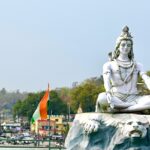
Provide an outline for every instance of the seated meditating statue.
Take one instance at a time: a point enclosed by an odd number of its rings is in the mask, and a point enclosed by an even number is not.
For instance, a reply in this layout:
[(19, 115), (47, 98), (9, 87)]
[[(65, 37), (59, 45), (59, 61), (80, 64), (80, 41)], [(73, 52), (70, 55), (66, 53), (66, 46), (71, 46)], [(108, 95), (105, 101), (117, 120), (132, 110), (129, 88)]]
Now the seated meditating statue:
[(141, 96), (138, 94), (137, 85), (138, 76), (140, 75), (149, 90), (150, 90), (150, 79), (143, 70), (142, 65), (134, 60), (133, 46), (133, 42), (131, 34), (129, 33), (129, 29), (126, 25), (122, 31), (121, 35), (118, 38), (116, 42), (116, 46), (114, 51), (112, 54), (112, 59), (107, 62), (103, 65), (103, 73), (104, 85), (106, 92), (104, 93), (100, 93), (97, 100), (96, 105), (96, 112), (136, 112), (145, 110), (150, 109), (150, 95)]
[[(150, 149), (150, 115), (133, 114), (131, 113), (125, 114), (128, 112), (136, 112), (140, 113), (146, 110), (146, 112), (150, 110), (150, 95), (140, 96), (138, 92), (137, 87), (138, 76), (141, 76), (147, 87), (150, 91), (150, 77), (147, 76), (142, 67), (142, 65), (134, 60), (133, 47), (133, 42), (131, 34), (129, 32), (129, 28), (126, 26), (117, 40), (116, 45), (114, 52), (108, 54), (109, 60), (104, 64), (103, 69), (103, 74), (104, 84), (106, 92), (100, 93), (97, 99), (96, 106), (96, 112), (111, 112), (109, 113), (82, 113), (76, 114), (75, 118), (71, 127), (65, 140), (65, 147), (70, 150), (119, 150), (135, 149), (148, 150)], [(114, 112), (118, 114), (111, 114)], [(122, 114), (119, 112), (124, 112)]]

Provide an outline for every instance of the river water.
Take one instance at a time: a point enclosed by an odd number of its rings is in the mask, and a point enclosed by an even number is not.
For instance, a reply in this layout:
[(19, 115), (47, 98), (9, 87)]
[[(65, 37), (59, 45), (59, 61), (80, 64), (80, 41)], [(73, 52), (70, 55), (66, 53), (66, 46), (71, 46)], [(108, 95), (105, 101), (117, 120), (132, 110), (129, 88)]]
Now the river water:
[[(18, 147), (12, 148), (13, 147), (9, 148), (4, 148), (0, 147), (0, 150), (49, 150), (49, 148), (16, 148)], [(60, 150), (60, 149), (54, 148), (56, 149), (50, 148), (50, 150)], [(61, 150), (65, 150), (66, 149), (62, 149)]]

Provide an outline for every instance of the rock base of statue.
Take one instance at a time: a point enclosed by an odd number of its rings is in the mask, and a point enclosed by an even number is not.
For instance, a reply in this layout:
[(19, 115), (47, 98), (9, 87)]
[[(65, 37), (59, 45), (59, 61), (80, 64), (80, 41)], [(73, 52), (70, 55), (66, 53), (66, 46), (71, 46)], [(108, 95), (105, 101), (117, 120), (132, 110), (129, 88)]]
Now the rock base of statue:
[(126, 113), (122, 114), (117, 114), (95, 113), (83, 113), (81, 114), (77, 114), (69, 131), (65, 141), (65, 147), (69, 150), (128, 150), (126, 149), (133, 150), (149, 150), (150, 148), (150, 115), (130, 114)]

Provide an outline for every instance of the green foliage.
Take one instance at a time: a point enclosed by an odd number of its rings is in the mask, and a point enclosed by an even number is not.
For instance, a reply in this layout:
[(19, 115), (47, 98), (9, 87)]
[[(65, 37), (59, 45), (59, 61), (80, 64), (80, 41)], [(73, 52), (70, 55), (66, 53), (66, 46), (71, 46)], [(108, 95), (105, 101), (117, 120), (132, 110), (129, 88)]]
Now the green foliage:
[(19, 115), (17, 114), (21, 114), (22, 101), (20, 100), (18, 101), (17, 102), (14, 106), (13, 109), (14, 116)]
[(67, 123), (62, 132), (62, 134), (64, 135), (65, 139), (68, 133), (70, 128), (68, 123)]
[[(12, 117), (13, 105), (18, 101), (22, 101), (23, 100), (27, 97), (28, 93), (24, 92), (25, 93), (20, 93), (19, 90), (13, 92), (9, 92), (4, 88), (3, 87), (0, 91), (0, 105), (1, 103), (0, 107), (0, 111), (2, 114), (3, 112), (6, 117), (7, 115), (7, 118)], [(19, 103), (20, 106), (20, 102)]]
[(81, 105), (83, 112), (90, 112), (95, 110), (95, 105), (98, 94), (104, 91), (104, 87), (103, 84), (99, 85), (95, 84), (98, 82), (93, 82), (93, 77), (92, 80), (89, 79), (85, 81), (80, 85), (72, 89), (71, 96), (71, 108), (75, 111), (73, 112), (77, 112), (77, 110), (79, 106), (80, 105)]
[[(50, 100), (48, 106), (47, 106), (49, 115), (50, 114), (57, 115), (67, 115), (69, 112), (69, 106), (71, 107), (70, 112), (71, 113), (76, 113), (79, 106), (81, 103), (82, 110), (85, 112), (89, 112), (94, 111), (95, 107), (95, 103), (98, 95), (99, 93), (104, 91), (104, 86), (103, 88), (102, 80), (98, 78), (92, 78), (85, 81), (78, 86), (75, 87), (71, 89), (67, 88), (62, 88), (50, 91)], [(41, 92), (37, 93), (29, 93), (27, 98), (23, 101), (19, 101), (15, 104), (13, 108), (13, 112), (14, 116), (26, 116), (30, 120), (40, 101), (44, 94), (44, 92)], [(98, 84), (101, 83), (100, 85)]]
[(28, 117), (28, 120), (31, 120), (29, 119), (33, 116), (32, 115), (37, 107), (41, 97), (42, 97), (43, 92), (39, 93), (29, 93), (27, 98), (23, 101), (17, 101), (15, 105), (13, 107), (13, 114), (15, 118), (16, 114), (18, 116), (24, 116)]
[(66, 115), (68, 113), (67, 110), (67, 104), (63, 101), (62, 100), (58, 95), (56, 91), (51, 91), (50, 94), (50, 99), (49, 103), (50, 101), (49, 108), (48, 109), (50, 114), (57, 115)]
[(5, 95), (7, 92), (5, 88), (2, 88), (0, 92), (2, 95)]
[(66, 87), (63, 87), (59, 89), (56, 89), (56, 93), (57, 92), (59, 97), (65, 102), (68, 104), (70, 103), (71, 97), (70, 98), (71, 89)]
[[(44, 92), (39, 92), (41, 93), (30, 93), (27, 98), (23, 101), (18, 101), (13, 107), (13, 112), (14, 118), (17, 114), (17, 116), (21, 116), (28, 117), (29, 122), (40, 101), (44, 94)], [(56, 115), (57, 113), (57, 115), (66, 114), (67, 112), (67, 106), (58, 96), (57, 92), (53, 91), (51, 91), (50, 94), (50, 104), (46, 107), (48, 108), (48, 112)]]
[[(67, 88), (65, 87), (57, 89), (50, 91), (50, 102), (48, 106), (48, 110), (49, 114), (60, 115), (62, 114), (67, 115), (70, 107), (70, 113), (76, 113), (79, 107), (79, 104), (81, 107), (83, 112), (90, 112), (95, 110), (95, 105), (98, 94), (105, 91), (103, 84), (103, 80), (102, 76), (99, 78), (91, 78), (84, 81), (80, 84), (75, 86), (72, 88)], [(13, 108), (13, 113), (15, 117), (17, 115), (22, 116), (26, 116), (30, 120), (40, 101), (44, 94), (44, 92), (41, 92), (37, 93), (29, 93), (27, 98), (23, 101), (21, 99), (15, 104)], [(141, 95), (145, 95), (149, 94), (150, 96), (150, 92), (146, 87), (141, 77), (139, 77), (138, 80), (138, 88), (140, 92)], [(6, 92), (3, 88), (0, 92), (0, 99), (2, 94), (7, 96), (7, 90)], [(150, 71), (146, 73), (150, 76)]]

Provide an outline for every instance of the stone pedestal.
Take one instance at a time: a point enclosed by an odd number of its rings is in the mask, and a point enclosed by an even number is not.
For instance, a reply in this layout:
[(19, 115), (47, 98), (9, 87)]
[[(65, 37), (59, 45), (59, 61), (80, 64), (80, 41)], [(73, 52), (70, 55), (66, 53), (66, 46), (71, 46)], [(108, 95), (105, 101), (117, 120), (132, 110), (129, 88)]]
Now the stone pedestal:
[(120, 114), (116, 114), (96, 113), (84, 113), (80, 114), (77, 114), (73, 122), (73, 124), (69, 131), (69, 132), (65, 141), (65, 147), (69, 150), (128, 150), (149, 150), (150, 148), (150, 115), (128, 114), (129, 113)]

